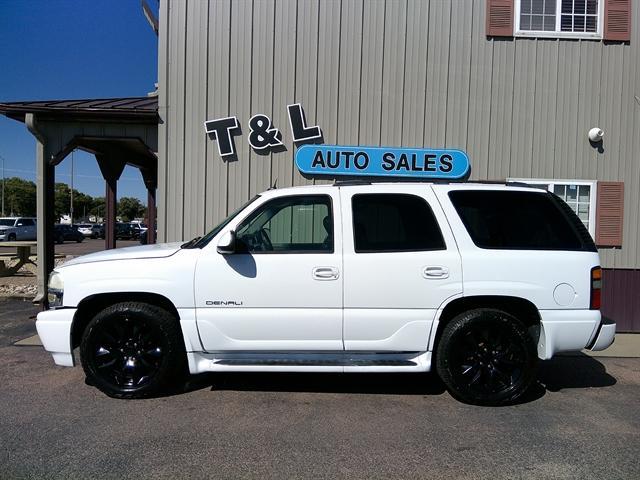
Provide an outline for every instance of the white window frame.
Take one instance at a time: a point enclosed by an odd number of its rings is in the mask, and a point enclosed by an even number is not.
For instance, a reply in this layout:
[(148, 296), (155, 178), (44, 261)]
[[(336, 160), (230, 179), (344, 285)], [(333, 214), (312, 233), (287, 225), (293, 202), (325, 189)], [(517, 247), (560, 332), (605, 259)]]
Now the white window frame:
[(565, 185), (590, 186), (589, 209), (589, 224), (588, 231), (595, 240), (597, 193), (597, 181), (570, 179), (560, 179), (516, 178), (508, 178), (506, 182), (515, 182), (533, 185), (548, 185), (547, 190), (553, 193), (555, 185)]
[(514, 0), (514, 36), (519, 37), (565, 38), (570, 39), (603, 39), (604, 5), (606, 0), (598, 0), (597, 32), (565, 32), (561, 31), (561, 6), (562, 0), (556, 0), (556, 11), (555, 13), (556, 27), (555, 31), (544, 31), (522, 30), (520, 28), (521, 4), (521, 0)]

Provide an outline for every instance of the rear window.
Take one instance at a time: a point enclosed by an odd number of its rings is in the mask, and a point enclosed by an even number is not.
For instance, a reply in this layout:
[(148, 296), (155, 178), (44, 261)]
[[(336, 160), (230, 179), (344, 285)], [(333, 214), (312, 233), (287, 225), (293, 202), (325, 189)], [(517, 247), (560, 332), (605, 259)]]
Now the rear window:
[(473, 241), (479, 248), (498, 249), (596, 251), (595, 245), (585, 227), (570, 210), (562, 208), (560, 199), (549, 193), (543, 193), (520, 191), (487, 191), (461, 190), (449, 192), (449, 196)]

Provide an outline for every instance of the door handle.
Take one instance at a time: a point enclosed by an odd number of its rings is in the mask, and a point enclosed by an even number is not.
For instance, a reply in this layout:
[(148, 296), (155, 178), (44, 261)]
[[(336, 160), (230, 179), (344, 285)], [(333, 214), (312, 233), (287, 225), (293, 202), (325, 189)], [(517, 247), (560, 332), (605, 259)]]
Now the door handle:
[(315, 267), (312, 271), (312, 275), (314, 279), (319, 280), (334, 280), (339, 278), (339, 270), (334, 267)]
[(424, 278), (431, 279), (443, 279), (449, 277), (449, 268), (442, 266), (425, 266), (422, 273)]

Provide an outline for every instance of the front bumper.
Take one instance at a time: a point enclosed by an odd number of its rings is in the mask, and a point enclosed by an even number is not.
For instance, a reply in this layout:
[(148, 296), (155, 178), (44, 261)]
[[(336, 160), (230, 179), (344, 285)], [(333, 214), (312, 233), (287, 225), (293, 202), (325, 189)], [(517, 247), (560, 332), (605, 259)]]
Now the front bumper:
[(73, 320), (76, 310), (75, 308), (59, 308), (61, 309), (49, 310), (42, 312), (37, 315), (36, 327), (38, 335), (46, 351), (52, 354), (55, 364), (63, 366), (75, 366), (72, 348), (71, 339), (71, 332)]

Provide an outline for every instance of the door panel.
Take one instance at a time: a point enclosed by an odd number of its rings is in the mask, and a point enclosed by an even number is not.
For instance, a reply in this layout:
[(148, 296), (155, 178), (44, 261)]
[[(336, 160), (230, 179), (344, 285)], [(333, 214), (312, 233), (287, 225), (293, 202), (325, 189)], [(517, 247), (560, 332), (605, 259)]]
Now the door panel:
[[(342, 196), (344, 211), (344, 341), (346, 350), (411, 351), (423, 351), (427, 349), (430, 331), (437, 310), (446, 299), (462, 293), (462, 276), (460, 256), (450, 229), (430, 187), (423, 185), (403, 187), (402, 194), (413, 197), (398, 199), (398, 187), (378, 185), (375, 192), (384, 195), (370, 201), (365, 199), (365, 195), (371, 195), (370, 189), (362, 188), (343, 189)], [(428, 223), (436, 228), (439, 223), (439, 233), (424, 226)], [(356, 197), (356, 212), (354, 216), (354, 197)], [(403, 245), (411, 251), (402, 251)]]
[(309, 195), (288, 196), (294, 207), (288, 207), (282, 197), (268, 199), (257, 205), (255, 210), (237, 227), (239, 247), (247, 247), (248, 252), (223, 255), (216, 252), (215, 240), (204, 249), (196, 267), (195, 280), (195, 296), (198, 326), (203, 345), (207, 351), (343, 350), (342, 333), (342, 255), (334, 245), (341, 245), (341, 229), (333, 227), (340, 224), (339, 197), (335, 188), (335, 193), (323, 196), (333, 212), (309, 199)]

